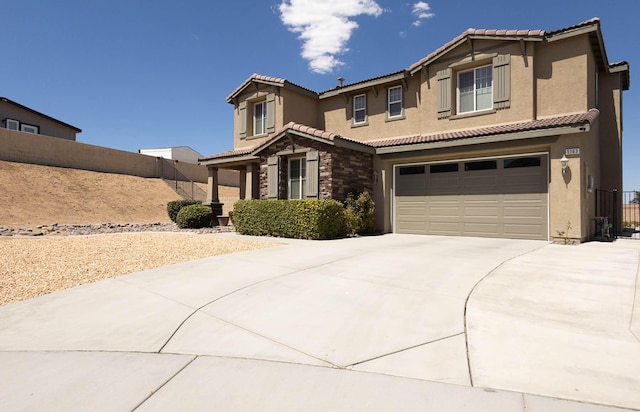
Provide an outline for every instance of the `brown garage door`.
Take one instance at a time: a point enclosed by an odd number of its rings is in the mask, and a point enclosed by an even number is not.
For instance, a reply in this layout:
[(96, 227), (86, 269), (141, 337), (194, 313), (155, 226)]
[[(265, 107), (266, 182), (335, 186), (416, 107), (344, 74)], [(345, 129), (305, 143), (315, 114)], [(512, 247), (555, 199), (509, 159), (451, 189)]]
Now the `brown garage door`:
[(394, 216), (395, 232), (404, 233), (516, 238), (548, 240), (548, 155), (533, 154), (502, 158), (460, 161), (445, 163), (399, 166), (395, 167), (395, 203)]

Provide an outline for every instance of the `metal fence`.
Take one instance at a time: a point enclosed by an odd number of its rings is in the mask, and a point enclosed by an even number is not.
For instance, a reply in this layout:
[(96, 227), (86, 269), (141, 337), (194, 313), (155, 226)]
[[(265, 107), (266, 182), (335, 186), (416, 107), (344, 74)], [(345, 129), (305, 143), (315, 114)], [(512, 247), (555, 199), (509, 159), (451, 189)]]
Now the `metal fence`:
[(596, 191), (596, 200), (595, 237), (600, 240), (620, 238), (640, 239), (640, 191), (597, 190)]
[(201, 188), (197, 184), (182, 173), (173, 165), (171, 165), (173, 169), (173, 180), (169, 179), (164, 180), (174, 189), (176, 193), (185, 198), (202, 201), (206, 200), (206, 192)]

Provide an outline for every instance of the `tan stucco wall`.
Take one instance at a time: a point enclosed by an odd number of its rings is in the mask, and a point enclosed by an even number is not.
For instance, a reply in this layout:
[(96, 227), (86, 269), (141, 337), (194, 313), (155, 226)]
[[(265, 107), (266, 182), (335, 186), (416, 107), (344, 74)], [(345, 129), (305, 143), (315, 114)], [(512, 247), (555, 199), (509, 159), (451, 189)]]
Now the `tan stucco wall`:
[[(41, 135), (51, 136), (69, 140), (76, 140), (76, 134), (75, 130), (52, 120), (16, 106), (7, 102), (0, 101), (0, 122), (7, 118), (13, 119), (30, 125), (39, 126), (39, 131)], [(0, 127), (6, 127), (6, 124), (1, 124)]]
[(536, 53), (535, 66), (537, 82), (537, 112), (539, 117), (557, 116), (566, 113), (586, 112), (589, 108), (589, 97), (594, 93), (595, 79), (592, 65), (593, 61), (590, 50), (591, 48), (587, 34), (575, 37), (536, 45)]
[[(125, 174), (143, 177), (163, 177), (169, 179), (174, 179), (173, 167), (174, 161), (140, 154), (113, 149), (62, 139), (58, 139), (47, 136), (30, 134), (0, 128), (0, 160), (71, 168), (101, 172)], [(207, 167), (178, 161), (177, 169), (191, 180), (198, 182), (206, 183), (208, 174)], [(238, 186), (238, 175), (236, 171), (226, 170), (220, 173), (220, 184), (232, 186)]]
[[(419, 130), (420, 120), (419, 106), (420, 76), (406, 78), (406, 88), (400, 82), (396, 82), (378, 86), (346, 95), (339, 95), (320, 100), (320, 109), (324, 115), (322, 125), (323, 129), (360, 141), (368, 141), (388, 137), (416, 134)], [(398, 119), (387, 119), (388, 88), (403, 86), (403, 117)], [(367, 110), (367, 125), (353, 125), (352, 113), (353, 109), (353, 96), (366, 94)]]
[[(318, 108), (318, 99), (307, 95), (305, 95), (282, 87), (280, 93), (282, 100), (282, 124), (280, 127), (292, 121), (312, 127), (317, 128), (321, 128), (319, 120), (320, 114)], [(277, 124), (275, 129), (278, 129)]]
[[(599, 74), (599, 102), (598, 107), (600, 111), (600, 143), (602, 175), (601, 180), (601, 189), (608, 190), (617, 189), (622, 190), (623, 177), (622, 168), (622, 149), (623, 145), (621, 120), (622, 118), (622, 104), (621, 79), (618, 73), (612, 74)], [(636, 188), (628, 188), (632, 190)]]

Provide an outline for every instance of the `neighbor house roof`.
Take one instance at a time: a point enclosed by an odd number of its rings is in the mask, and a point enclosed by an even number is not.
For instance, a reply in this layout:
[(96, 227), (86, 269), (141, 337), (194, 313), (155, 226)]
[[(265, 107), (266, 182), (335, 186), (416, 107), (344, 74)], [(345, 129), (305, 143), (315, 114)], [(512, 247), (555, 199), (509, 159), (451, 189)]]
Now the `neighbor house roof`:
[(0, 97), (0, 101), (10, 104), (37, 115), (48, 119), (64, 126), (73, 129), (77, 133), (81, 133), (82, 130), (74, 126), (37, 111), (26, 106), (20, 104), (5, 97)]

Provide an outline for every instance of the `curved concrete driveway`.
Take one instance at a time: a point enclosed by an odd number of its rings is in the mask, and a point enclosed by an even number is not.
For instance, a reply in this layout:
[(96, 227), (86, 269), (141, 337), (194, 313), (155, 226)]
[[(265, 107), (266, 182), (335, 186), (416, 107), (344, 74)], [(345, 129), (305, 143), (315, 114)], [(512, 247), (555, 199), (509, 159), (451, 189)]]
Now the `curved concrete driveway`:
[[(119, 277), (0, 308), (0, 402), (6, 410), (254, 410), (426, 410), (502, 410), (506, 411), (569, 410), (571, 403), (535, 396), (465, 387), (471, 384), (465, 337), (465, 305), (471, 291), (479, 281), (509, 260), (550, 247), (545, 242), (422, 236), (387, 235), (325, 242), (287, 241), (280, 247), (200, 260)], [(472, 352), (471, 370), (485, 370), (490, 362), (480, 350), (477, 364)], [(494, 381), (484, 380), (480, 386), (492, 387)], [(591, 405), (589, 410), (600, 411), (607, 408)], [(515, 390), (532, 393), (525, 387)]]

